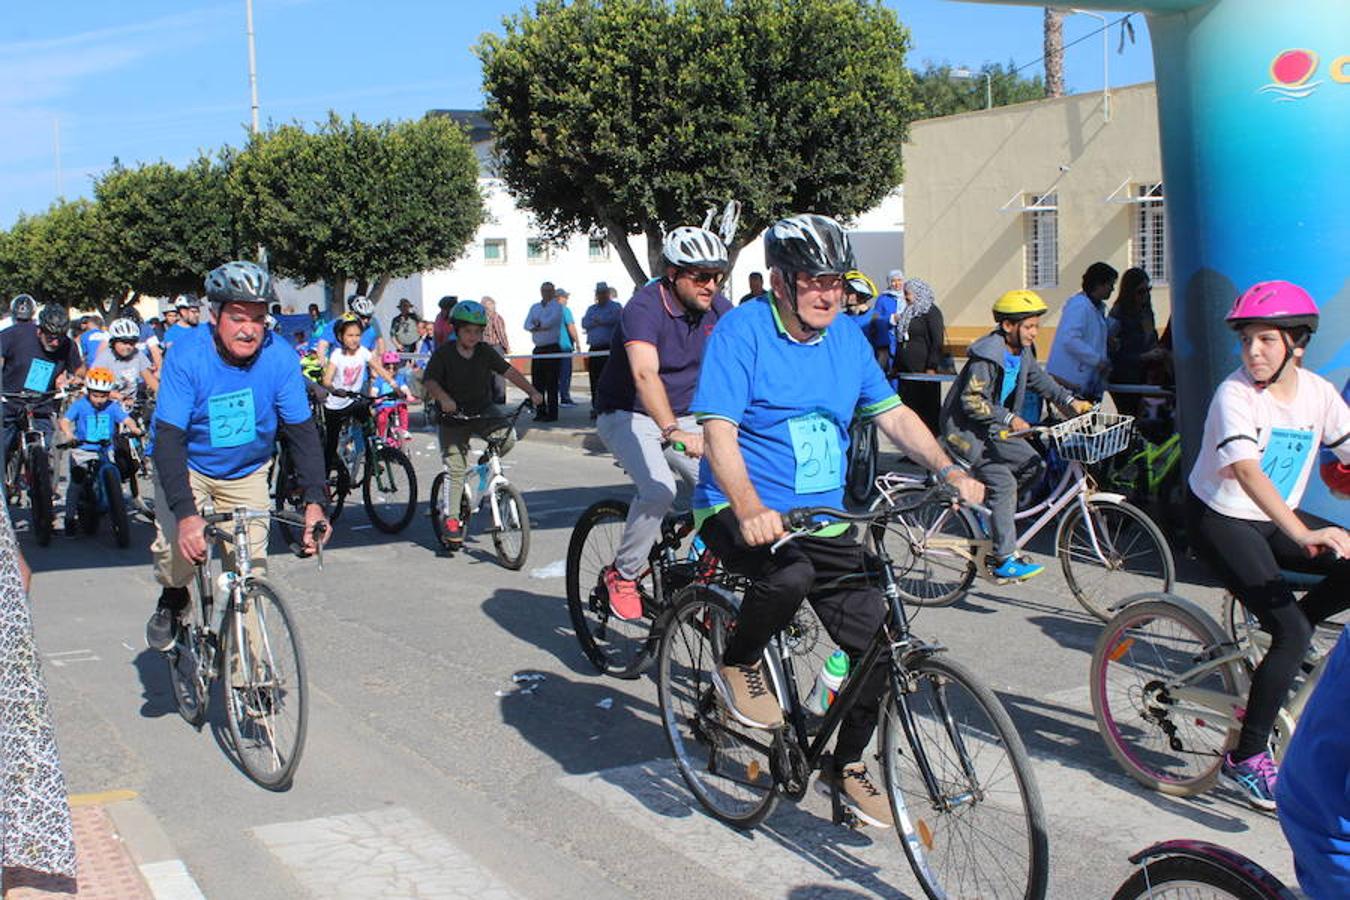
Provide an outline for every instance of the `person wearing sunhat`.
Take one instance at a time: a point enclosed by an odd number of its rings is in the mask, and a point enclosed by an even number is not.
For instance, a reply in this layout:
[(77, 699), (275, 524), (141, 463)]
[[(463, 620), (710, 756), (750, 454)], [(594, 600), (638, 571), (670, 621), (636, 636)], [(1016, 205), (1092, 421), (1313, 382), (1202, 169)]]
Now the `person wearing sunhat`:
[(614, 331), (620, 320), (622, 305), (612, 299), (610, 286), (604, 280), (596, 283), (594, 301), (583, 316), (582, 329), (586, 333), (589, 351), (593, 354), (600, 353), (605, 354), (588, 356), (585, 361), (591, 393), (590, 419), (595, 420), (598, 414), (595, 403), (599, 382), (607, 362)]

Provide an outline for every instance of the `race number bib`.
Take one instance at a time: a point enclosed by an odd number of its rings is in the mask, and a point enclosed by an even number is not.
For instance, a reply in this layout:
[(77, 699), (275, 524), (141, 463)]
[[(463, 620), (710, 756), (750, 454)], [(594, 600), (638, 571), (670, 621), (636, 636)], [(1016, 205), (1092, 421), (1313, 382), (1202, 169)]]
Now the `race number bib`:
[(247, 389), (211, 396), (208, 402), (209, 423), (212, 448), (230, 448), (252, 443), (256, 437), (256, 421), (252, 390)]
[(800, 494), (825, 492), (835, 490), (842, 486), (843, 481), (842, 452), (840, 446), (838, 429), (830, 419), (817, 412), (789, 419), (788, 425), (795, 458), (795, 491)]
[(1277, 489), (1284, 500), (1288, 501), (1310, 456), (1316, 450), (1313, 431), (1289, 428), (1273, 428), (1261, 460), (1261, 468)]
[(28, 372), (24, 384), (24, 389), (36, 392), (45, 392), (49, 390), (56, 367), (56, 363), (46, 360), (36, 358), (30, 361)]
[(112, 431), (111, 416), (107, 413), (95, 413), (86, 419), (85, 438), (87, 442), (96, 442), (111, 439)]

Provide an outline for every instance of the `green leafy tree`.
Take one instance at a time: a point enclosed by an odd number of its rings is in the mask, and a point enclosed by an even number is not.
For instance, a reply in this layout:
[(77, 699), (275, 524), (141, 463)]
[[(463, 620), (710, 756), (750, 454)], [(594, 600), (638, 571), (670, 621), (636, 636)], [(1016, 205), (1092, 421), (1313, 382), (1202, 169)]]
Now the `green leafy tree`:
[(182, 169), (162, 161), (127, 169), (118, 162), (96, 182), (94, 190), (106, 229), (104, 238), (116, 281), (128, 292), (167, 297), (180, 293), (202, 293), (205, 273), (239, 254), (226, 186), (229, 153), (213, 158), (204, 154)]
[(1011, 60), (1007, 65), (987, 64), (968, 78), (953, 78), (953, 67), (947, 64), (937, 65), (929, 61), (921, 72), (915, 72), (915, 94), (919, 109), (918, 118), (928, 119), (986, 108), (988, 98), (986, 88), (986, 74), (994, 107), (1042, 99), (1046, 96), (1041, 77), (1026, 78), (1019, 75)]
[(452, 264), (473, 238), (484, 217), (482, 198), (477, 185), (478, 161), (461, 126), (444, 117), (431, 116), (415, 121), (371, 124), (332, 115), (312, 132), (297, 124), (277, 126), (255, 136), (231, 165), (229, 189), (245, 242), (266, 246), (272, 271), (307, 283), (328, 280), (336, 304), (342, 304), (348, 280), (377, 303), (390, 279)]
[(123, 293), (113, 275), (111, 263), (103, 238), (106, 228), (97, 205), (85, 198), (72, 201), (59, 200), (41, 215), (21, 215), (12, 228), (0, 238), (0, 290), (7, 299), (18, 293), (28, 293), (41, 303), (57, 303), (67, 307), (96, 308), (106, 315)]
[(475, 50), (481, 60), (488, 115), (495, 133), (497, 171), (514, 197), (532, 212), (546, 237), (558, 239), (580, 231), (605, 233), (636, 282), (645, 279), (647, 271), (629, 247), (628, 234), (645, 233), (651, 270), (658, 266), (662, 233), (675, 225), (701, 222), (706, 209), (736, 198), (744, 205), (732, 253), (782, 215), (796, 211), (815, 211), (847, 217), (873, 207), (902, 180), (901, 144), (914, 111), (911, 74), (904, 64), (909, 35), (889, 8), (867, 0), (542, 0), (533, 9), (505, 20), (503, 34), (485, 35)]

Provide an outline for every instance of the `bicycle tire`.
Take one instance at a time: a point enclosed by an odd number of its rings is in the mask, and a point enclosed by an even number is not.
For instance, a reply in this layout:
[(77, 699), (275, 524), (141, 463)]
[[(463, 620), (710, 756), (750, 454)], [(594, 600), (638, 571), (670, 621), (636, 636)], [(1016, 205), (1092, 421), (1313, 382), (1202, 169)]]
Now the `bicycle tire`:
[(660, 640), (657, 680), (662, 722), (678, 771), (700, 804), (715, 818), (738, 829), (754, 828), (771, 812), (778, 794), (769, 755), (753, 746), (756, 741), (769, 742), (768, 732), (747, 728), (727, 714), (711, 680), (711, 668), (719, 663), (726, 632), (735, 624), (736, 610), (727, 599), (705, 585), (690, 585), (680, 590), (673, 599), (673, 611)]
[[(1030, 760), (1013, 722), (997, 696), (962, 665), (940, 654), (919, 657), (908, 665), (911, 686), (902, 705), (894, 694), (886, 695), (882, 708), (882, 767), (901, 845), (925, 894), (931, 899), (960, 896), (1044, 898), (1049, 876), (1048, 841), (1045, 814)], [(931, 798), (917, 762), (921, 753), (942, 793), (940, 800)], [(1022, 866), (1012, 866), (1011, 855), (1024, 853)], [(1020, 838), (1011, 831), (1021, 821), (1024, 835)]]
[(445, 480), (449, 477), (443, 470), (434, 477), (431, 487), (429, 498), (429, 513), (433, 533), (440, 548), (451, 549), (459, 546), (459, 542), (450, 542), (444, 520), (444, 516), (440, 508), (440, 500)]
[[(1097, 555), (1083, 522), (1081, 507), (1075, 503), (1067, 510), (1060, 523), (1056, 541), (1057, 553), (1065, 580), (1075, 598), (1085, 610), (1104, 623), (1112, 617), (1111, 605), (1121, 598), (1149, 592), (1171, 592), (1175, 577), (1175, 565), (1170, 546), (1161, 531), (1147, 514), (1128, 502), (1087, 499), (1087, 505), (1093, 518), (1093, 531), (1100, 547), (1105, 539), (1110, 545), (1107, 564)], [(1094, 570), (1100, 573), (1094, 580), (1088, 576)]]
[(130, 543), (130, 529), (127, 509), (122, 491), (122, 482), (120, 472), (113, 466), (102, 466), (99, 471), (99, 477), (102, 479), (110, 524), (116, 545), (120, 548), (127, 548)]
[[(627, 502), (612, 499), (598, 501), (584, 511), (574, 527), (569, 541), (565, 577), (569, 615), (581, 650), (598, 672), (623, 679), (636, 679), (652, 661), (656, 645), (653, 635), (654, 617), (646, 615), (640, 620), (627, 621), (612, 615), (603, 579), (605, 569), (613, 564), (629, 509)], [(643, 594), (645, 614), (658, 588), (654, 565), (639, 581), (639, 591)]]
[[(1232, 592), (1225, 592), (1223, 603), (1223, 630), (1234, 641), (1252, 641), (1256, 632), (1264, 631), (1257, 617), (1248, 611)], [(1310, 666), (1316, 659), (1330, 654), (1350, 618), (1350, 610), (1345, 610), (1314, 625), (1310, 655), (1305, 657), (1304, 666)], [(1254, 649), (1249, 651), (1245, 665), (1250, 671), (1264, 656), (1264, 649)]]
[[(294, 465), (289, 452), (283, 447), (276, 462), (275, 487), (273, 495), (274, 507), (277, 511), (287, 511), (300, 515), (304, 514), (306, 505), (301, 490), (298, 485)], [(330, 502), (330, 508), (327, 518), (330, 526), (335, 524), (342, 511), (350, 486), (346, 479), (346, 470), (341, 461), (337, 461), (335, 470), (329, 473), (327, 483)], [(281, 520), (275, 520), (285, 544), (302, 543), (304, 538), (298, 529)]]
[[(279, 593), (262, 578), (253, 577), (245, 589), (250, 614), (256, 624), (256, 635), (250, 637), (248, 623), (244, 622), (245, 644), (237, 648), (236, 624), (241, 614), (238, 608), (231, 608), (221, 636), (221, 675), (229, 731), (240, 766), (252, 781), (269, 790), (282, 791), (290, 788), (304, 748), (307, 726), (308, 701), (304, 654), (288, 608)], [(289, 713), (289, 726), (284, 723), (278, 709)]]
[[(1136, 869), (1112, 896), (1112, 900), (1167, 900), (1171, 898), (1190, 900), (1279, 900), (1283, 895), (1269, 891), (1246, 875), (1218, 863), (1189, 856), (1163, 856), (1149, 861)], [(1201, 893), (1202, 888), (1212, 889), (1214, 893)]]
[(200, 657), (203, 651), (203, 645), (198, 633), (190, 626), (179, 624), (178, 635), (174, 648), (164, 655), (169, 668), (170, 681), (177, 711), (190, 726), (199, 727), (205, 720), (209, 696), (206, 683), (202, 676)]
[[(1112, 757), (1135, 780), (1151, 789), (1173, 796), (1189, 796), (1207, 790), (1216, 782), (1223, 755), (1235, 741), (1239, 730), (1236, 724), (1216, 734), (1221, 724), (1216, 715), (1213, 724), (1200, 712), (1185, 708), (1178, 716), (1170, 713), (1177, 701), (1167, 693), (1167, 685), (1227, 639), (1215, 622), (1203, 613), (1165, 598), (1132, 602), (1106, 624), (1094, 648), (1090, 671), (1091, 701), (1098, 728)], [(1236, 703), (1245, 704), (1246, 683), (1237, 662), (1231, 661), (1200, 673), (1188, 686), (1233, 696)], [(1147, 628), (1159, 636), (1150, 638)]]
[[(507, 569), (518, 570), (525, 564), (529, 552), (531, 534), (528, 513), (523, 496), (514, 485), (504, 484), (494, 488), (491, 502), (497, 505), (497, 510), (502, 526), (492, 532), (492, 540), (500, 563)], [(518, 546), (512, 547), (512, 541), (518, 542)]]
[(54, 528), (53, 485), (52, 472), (46, 449), (40, 443), (29, 449), (28, 463), (30, 476), (29, 495), (34, 535), (39, 546), (46, 546), (50, 543)]
[[(382, 445), (372, 455), (374, 459), (368, 459), (365, 467), (368, 474), (362, 485), (363, 504), (370, 520), (377, 529), (385, 533), (394, 534), (401, 532), (410, 524), (415, 514), (417, 502), (417, 479), (413, 464), (401, 450)], [(391, 496), (402, 496), (398, 486), (399, 477), (406, 480), (406, 500), (400, 499), (388, 502), (387, 507), (381, 505)]]
[(85, 479), (80, 485), (75, 497), (75, 518), (79, 531), (86, 536), (92, 536), (97, 533), (101, 516), (99, 511), (95, 489), (90, 480), (95, 477), (95, 473), (86, 470)]
[[(968, 514), (961, 510), (953, 510), (945, 503), (931, 502), (921, 504), (900, 514), (906, 525), (923, 535), (941, 518), (940, 527), (933, 537), (955, 545), (951, 548), (922, 546), (917, 553), (903, 527), (886, 524), (881, 538), (894, 563), (897, 586), (903, 600), (912, 606), (947, 607), (961, 600), (968, 591), (977, 573), (976, 550), (977, 542), (974, 527)], [(916, 484), (890, 493), (899, 500), (894, 505), (905, 510), (905, 496), (926, 493), (930, 488)], [(885, 494), (873, 501), (872, 510), (890, 503)], [(955, 551), (968, 542), (970, 559)]]

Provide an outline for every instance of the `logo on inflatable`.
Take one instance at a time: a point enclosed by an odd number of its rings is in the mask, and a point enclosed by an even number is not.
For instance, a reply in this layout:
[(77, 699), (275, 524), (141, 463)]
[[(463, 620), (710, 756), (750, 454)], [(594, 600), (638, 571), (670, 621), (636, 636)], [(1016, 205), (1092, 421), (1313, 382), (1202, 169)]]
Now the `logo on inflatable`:
[[(1319, 67), (1319, 56), (1314, 50), (1295, 48), (1283, 50), (1275, 56), (1270, 65), (1271, 82), (1260, 88), (1260, 92), (1276, 94), (1276, 102), (1287, 102), (1307, 98), (1323, 84), (1322, 79), (1312, 80)], [(1350, 54), (1335, 58), (1328, 67), (1329, 76), (1333, 82), (1345, 84), (1350, 83)]]

